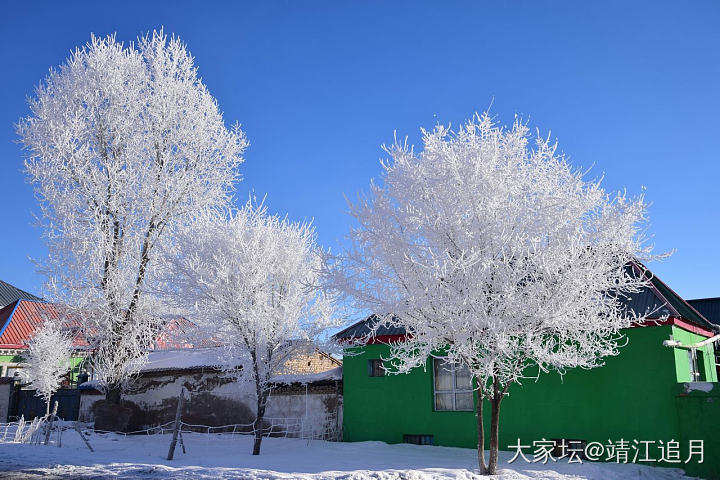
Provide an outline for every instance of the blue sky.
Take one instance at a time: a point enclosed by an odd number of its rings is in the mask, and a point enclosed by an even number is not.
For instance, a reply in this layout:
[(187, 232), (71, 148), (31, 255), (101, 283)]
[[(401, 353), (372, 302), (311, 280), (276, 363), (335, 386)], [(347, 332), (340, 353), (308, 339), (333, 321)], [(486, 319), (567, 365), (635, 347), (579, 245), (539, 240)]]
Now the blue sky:
[(195, 57), (201, 75), (230, 123), (239, 120), (251, 141), (237, 194), (243, 201), (250, 190), (267, 195), (270, 209), (297, 219), (314, 219), (321, 244), (337, 249), (350, 224), (343, 195), (355, 198), (380, 171), (381, 145), (392, 141), (394, 130), (417, 144), (419, 127), (449, 122), (455, 125), (489, 106), (500, 121), (509, 124), (518, 113), (543, 132), (550, 130), (574, 165), (592, 168), (591, 176), (603, 176), (606, 189), (638, 193), (645, 185), (656, 251), (677, 250), (671, 258), (650, 267), (684, 298), (720, 296), (719, 207), (718, 114), (720, 110), (720, 4), (713, 2), (477, 2), (114, 2), (33, 2), (4, 2), (0, 22), (0, 188), (0, 278), (37, 294), (43, 282), (29, 259), (45, 255), (39, 230), (31, 224), (36, 202), (22, 172), (23, 157), (13, 125), (28, 112), (25, 100), (51, 67), (62, 63), (74, 47), (86, 43), (91, 32), (102, 36), (114, 32), (125, 42), (159, 26), (182, 37)]

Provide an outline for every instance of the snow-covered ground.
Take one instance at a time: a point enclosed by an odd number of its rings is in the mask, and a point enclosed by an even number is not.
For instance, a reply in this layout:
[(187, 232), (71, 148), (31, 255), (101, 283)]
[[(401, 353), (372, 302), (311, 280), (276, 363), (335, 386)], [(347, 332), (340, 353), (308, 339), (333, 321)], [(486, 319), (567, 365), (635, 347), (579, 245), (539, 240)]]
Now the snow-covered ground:
[[(482, 477), (473, 473), (476, 463), (475, 451), (471, 449), (408, 445), (390, 445), (380, 442), (336, 443), (278, 438), (264, 438), (262, 455), (254, 457), (250, 455), (252, 439), (246, 436), (224, 437), (185, 433), (186, 454), (178, 447), (174, 461), (165, 461), (170, 441), (170, 435), (136, 436), (125, 437), (113, 434), (92, 434), (89, 439), (96, 452), (90, 453), (75, 431), (63, 433), (63, 447), (4, 443), (0, 445), (0, 478), (13, 480), (47, 478), (112, 479), (242, 479), (246, 480), (273, 479), (416, 480), (447, 479), (468, 480)], [(511, 455), (501, 451), (502, 462), (497, 480), (548, 479), (559, 480), (582, 479), (615, 480), (640, 479), (673, 480), (686, 478), (680, 470), (633, 465), (599, 464), (571, 464), (559, 462), (548, 465), (520, 463), (506, 464)]]

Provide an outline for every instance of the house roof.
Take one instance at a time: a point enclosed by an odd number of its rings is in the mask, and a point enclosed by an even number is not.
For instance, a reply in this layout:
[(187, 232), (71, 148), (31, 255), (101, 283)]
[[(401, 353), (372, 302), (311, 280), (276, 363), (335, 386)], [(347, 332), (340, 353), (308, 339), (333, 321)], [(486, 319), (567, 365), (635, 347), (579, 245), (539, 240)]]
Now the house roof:
[(214, 347), (206, 348), (181, 348), (160, 350), (156, 350), (149, 353), (147, 358), (147, 362), (141, 367), (140, 371), (144, 373), (180, 370), (189, 370), (205, 368), (216, 368), (219, 363), (224, 352), (222, 348)]
[[(650, 277), (651, 286), (629, 296), (620, 298), (620, 301), (637, 314), (648, 315), (652, 319), (658, 319), (664, 317), (669, 317), (682, 319), (712, 331), (718, 331), (720, 327), (710, 321), (695, 307), (681, 297), (650, 271), (645, 269), (646, 275)], [(374, 326), (380, 321), (379, 317), (373, 314), (365, 319), (361, 320), (332, 336), (337, 340), (355, 338), (361, 338), (369, 334)], [(375, 337), (398, 337), (406, 334), (404, 329), (395, 327), (389, 328), (384, 325), (380, 325), (375, 333)], [(714, 300), (713, 308), (720, 325), (720, 298), (703, 300)], [(636, 274), (642, 274), (641, 266), (633, 264), (632, 271)]]
[[(27, 348), (28, 343), (36, 329), (49, 319), (56, 320), (62, 318), (57, 305), (42, 301), (20, 299), (0, 309), (0, 348), (11, 349), (20, 349)], [(65, 322), (67, 328), (74, 332), (73, 344), (76, 348), (87, 345), (79, 332), (79, 323), (75, 320), (70, 320)]]
[[(332, 338), (339, 339), (361, 338), (368, 335), (371, 331), (381, 320), (377, 315), (373, 314), (368, 317), (355, 323), (335, 334)], [(384, 324), (380, 324), (377, 329), (374, 335), (378, 337), (397, 336), (401, 336), (406, 334), (405, 329), (400, 327), (389, 327)]]
[[(56, 304), (38, 300), (19, 299), (0, 309), (0, 349), (25, 349), (34, 332), (48, 319), (56, 320), (61, 318), (61, 308)], [(155, 346), (156, 350), (216, 346), (218, 342), (207, 338), (194, 323), (181, 317), (169, 317), (164, 324), (164, 328), (159, 333), (156, 339)], [(76, 349), (88, 348), (89, 344), (84, 334), (92, 336), (92, 332), (83, 331), (83, 323), (80, 318), (74, 317), (63, 319), (63, 325), (73, 336), (73, 344)]]
[[(193, 348), (184, 348), (165, 350), (157, 350), (149, 353), (147, 361), (140, 370), (141, 374), (169, 372), (183, 370), (197, 370), (202, 369), (217, 370), (221, 369), (218, 365), (222, 363), (222, 358), (226, 353), (224, 348), (217, 347)], [(323, 372), (304, 374), (280, 373), (272, 376), (271, 381), (277, 383), (310, 383), (325, 380), (335, 380), (342, 379), (342, 365)]]
[[(652, 319), (664, 317), (664, 316), (682, 319), (713, 331), (719, 329), (716, 325), (706, 319), (702, 314), (679, 295), (656, 275), (649, 270), (645, 269), (645, 274), (650, 280), (652, 286), (621, 300), (634, 312), (643, 315), (647, 315)], [(641, 266), (633, 265), (635, 274), (641, 274)]]
[(705, 298), (688, 300), (688, 303), (709, 321), (717, 325), (720, 325), (720, 297), (716, 297), (712, 298)]
[(167, 319), (164, 323), (162, 329), (158, 334), (155, 340), (155, 345), (154, 350), (166, 350), (192, 348), (200, 348), (221, 346), (220, 342), (210, 336), (195, 323), (183, 317), (173, 316)]
[(0, 307), (4, 307), (21, 299), (41, 301), (42, 299), (1, 280), (0, 281)]

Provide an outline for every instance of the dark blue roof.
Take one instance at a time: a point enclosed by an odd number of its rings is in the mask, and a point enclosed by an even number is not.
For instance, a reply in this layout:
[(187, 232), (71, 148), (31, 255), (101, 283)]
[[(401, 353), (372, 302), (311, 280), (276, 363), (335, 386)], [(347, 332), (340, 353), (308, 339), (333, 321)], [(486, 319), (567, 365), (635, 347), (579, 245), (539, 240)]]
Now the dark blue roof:
[(717, 325), (720, 325), (720, 297), (716, 297), (714, 298), (708, 298), (688, 300), (688, 303), (693, 307), (709, 321)]
[[(373, 314), (367, 318), (359, 321), (339, 332), (333, 336), (336, 339), (356, 338), (366, 336), (376, 324), (381, 321), (379, 317)], [(375, 336), (398, 335), (403, 335), (406, 333), (405, 329), (397, 327), (389, 327), (383, 324), (378, 327)]]
[(715, 324), (709, 321), (696, 309), (681, 297), (666, 284), (647, 269), (646, 274), (651, 275), (651, 280), (653, 293), (665, 302), (664, 308), (668, 310), (670, 316), (674, 316), (682, 318), (712, 331), (718, 331), (720, 328)]

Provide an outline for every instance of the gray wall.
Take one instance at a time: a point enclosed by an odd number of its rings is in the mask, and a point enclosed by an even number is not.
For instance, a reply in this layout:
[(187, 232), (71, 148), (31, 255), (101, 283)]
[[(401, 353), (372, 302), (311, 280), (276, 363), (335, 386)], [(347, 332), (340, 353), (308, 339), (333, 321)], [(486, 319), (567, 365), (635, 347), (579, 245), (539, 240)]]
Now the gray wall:
[[(251, 424), (255, 418), (256, 399), (252, 386), (234, 381), (215, 371), (196, 371), (146, 375), (138, 380), (132, 390), (123, 395), (124, 404), (134, 409), (128, 430), (139, 430), (174, 420), (178, 396), (183, 385), (191, 397), (186, 401), (182, 416), (184, 423), (213, 426), (240, 424)], [(298, 430), (298, 419), (302, 422), (305, 434), (318, 438), (325, 432), (336, 430), (338, 436), (342, 429), (342, 401), (341, 386), (331, 382), (323, 382), (319, 384), (309, 384), (307, 390), (304, 385), (277, 385), (269, 399), (265, 415), (267, 425), (289, 424), (294, 431)], [(81, 397), (79, 421), (90, 422), (94, 420), (93, 407), (105, 397), (92, 390), (83, 390)]]

